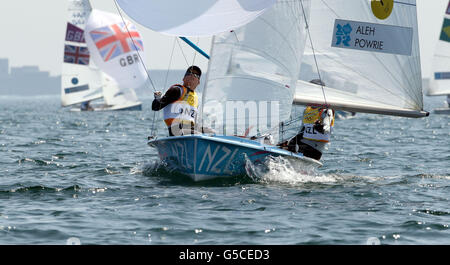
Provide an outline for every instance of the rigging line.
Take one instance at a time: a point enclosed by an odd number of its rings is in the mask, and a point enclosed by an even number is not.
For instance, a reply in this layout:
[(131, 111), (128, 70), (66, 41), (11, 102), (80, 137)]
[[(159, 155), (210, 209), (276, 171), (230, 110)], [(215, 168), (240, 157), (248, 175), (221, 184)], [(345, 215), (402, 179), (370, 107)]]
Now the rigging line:
[[(194, 54), (193, 57), (192, 65), (195, 65), (195, 61), (197, 53), (194, 49), (193, 54)], [(197, 40), (196, 46), (198, 47), (200, 39), (198, 37)]]
[(115, 4), (117, 10), (124, 24), (128, 34), (132, 41), (133, 46), (135, 49), (135, 50), (137, 53), (141, 63), (143, 66), (154, 92), (156, 92), (156, 89), (154, 84), (149, 74), (146, 66), (140, 54), (137, 49), (135, 42), (129, 31), (128, 27), (122, 14), (120, 10), (116, 1), (117, 0), (113, 0)]
[(178, 45), (185, 60), (187, 67), (189, 67), (189, 64), (187, 59), (185, 55), (181, 45), (178, 38), (176, 40)]
[[(169, 65), (167, 70), (165, 79), (164, 84), (164, 88), (167, 88), (167, 82), (169, 73), (173, 59), (173, 57), (175, 46), (176, 41), (175, 43), (176, 38), (175, 37), (173, 43), (172, 47), (171, 56), (170, 55)], [(155, 123), (156, 111), (153, 111), (153, 118), (152, 125), (152, 129), (151, 131), (153, 136), (155, 136)]]
[(154, 136), (155, 136), (155, 125), (156, 115), (156, 111), (153, 111), (153, 117), (152, 122), (151, 135)]
[(234, 31), (236, 30), (231, 30), (232, 33), (234, 33), (234, 35), (238, 44), (240, 43), (239, 39), (236, 32)]
[(170, 70), (173, 59), (174, 50), (175, 48), (176, 38), (175, 36), (173, 43), (171, 55), (169, 62), (168, 71), (167, 69), (164, 85), (164, 87), (167, 87), (167, 83), (169, 71)]
[(323, 84), (323, 80), (322, 80), (318, 64), (316, 56), (315, 50), (311, 36), (309, 25), (306, 14), (304, 8), (303, 4), (303, 0), (300, 0), (301, 4), (304, 18), (305, 19), (306, 27), (308, 34), (314, 59), (316, 68), (318, 73), (319, 78), (321, 82), (321, 86), (324, 99), (324, 102), (327, 107), (328, 104), (326, 99), (325, 90)]

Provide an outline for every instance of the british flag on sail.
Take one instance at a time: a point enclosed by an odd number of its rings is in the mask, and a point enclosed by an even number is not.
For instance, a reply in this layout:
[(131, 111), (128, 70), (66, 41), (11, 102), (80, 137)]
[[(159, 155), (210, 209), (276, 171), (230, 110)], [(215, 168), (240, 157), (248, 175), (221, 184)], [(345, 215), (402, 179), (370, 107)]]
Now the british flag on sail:
[(148, 75), (141, 58), (145, 58), (142, 38), (136, 27), (132, 23), (113, 13), (93, 9), (91, 12), (85, 28), (85, 38), (87, 46), (90, 52), (92, 62), (103, 72), (107, 74), (117, 82), (119, 86), (133, 89), (141, 86), (148, 80)]
[(108, 26), (95, 29), (89, 32), (104, 61), (106, 62), (119, 56), (130, 52), (131, 51), (143, 51), (143, 43), (140, 35), (137, 31), (135, 26), (129, 22), (127, 23), (119, 23)]
[(82, 47), (70, 45), (65, 45), (64, 56), (64, 61), (65, 63), (69, 63), (85, 65), (89, 65), (89, 60), (90, 56), (89, 51), (87, 47)]

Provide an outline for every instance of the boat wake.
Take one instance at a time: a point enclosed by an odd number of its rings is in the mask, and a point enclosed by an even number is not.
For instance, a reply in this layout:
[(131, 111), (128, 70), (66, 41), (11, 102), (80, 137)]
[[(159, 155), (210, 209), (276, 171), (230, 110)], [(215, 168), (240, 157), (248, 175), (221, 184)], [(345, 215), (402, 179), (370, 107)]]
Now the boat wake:
[(316, 167), (300, 160), (296, 159), (289, 159), (281, 156), (277, 157), (268, 156), (264, 161), (253, 162), (246, 157), (246, 174), (254, 181), (260, 183), (282, 183), (291, 185), (309, 183), (335, 183), (341, 179), (338, 175), (326, 175), (316, 172)]
[(158, 160), (154, 160), (149, 163), (145, 164), (144, 165), (142, 169), (142, 174), (146, 176), (164, 176), (169, 175), (171, 174), (173, 170), (171, 170), (165, 162)]

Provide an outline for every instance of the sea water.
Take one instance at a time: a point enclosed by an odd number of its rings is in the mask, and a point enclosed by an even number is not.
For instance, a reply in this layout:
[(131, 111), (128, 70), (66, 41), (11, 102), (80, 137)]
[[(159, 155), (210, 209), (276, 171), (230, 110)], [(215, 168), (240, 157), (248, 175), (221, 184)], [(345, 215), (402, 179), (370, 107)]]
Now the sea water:
[[(0, 102), (0, 244), (139, 244), (148, 245), (197, 244), (277, 244), (450, 244), (450, 116), (431, 114), (428, 118), (416, 119), (360, 114), (346, 120), (337, 120), (329, 149), (323, 155), (323, 167), (306, 174), (282, 159), (267, 160), (266, 171), (251, 166), (248, 175), (197, 183), (180, 173), (170, 171), (161, 164), (155, 149), (147, 145), (147, 137), (155, 130), (160, 137), (167, 134), (159, 112), (156, 116), (150, 109), (151, 98), (143, 98), (143, 111), (129, 112), (72, 112), (60, 107), (60, 96), (26, 97), (1, 96)], [(430, 111), (443, 105), (443, 98), (425, 98), (425, 108)]]

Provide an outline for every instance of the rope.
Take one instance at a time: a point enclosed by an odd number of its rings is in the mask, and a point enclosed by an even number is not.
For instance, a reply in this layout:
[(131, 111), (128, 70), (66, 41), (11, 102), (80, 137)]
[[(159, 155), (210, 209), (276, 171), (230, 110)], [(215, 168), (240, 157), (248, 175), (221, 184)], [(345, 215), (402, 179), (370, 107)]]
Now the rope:
[(175, 46), (176, 41), (177, 37), (175, 37), (173, 43), (172, 50), (169, 62), (169, 64), (166, 74), (164, 85), (164, 87), (167, 87), (168, 76), (171, 66), (171, 62), (172, 64), (173, 57)]
[(300, 1), (301, 4), (304, 17), (308, 34), (309, 39), (312, 50), (316, 68), (317, 70), (318, 76), (321, 82), (321, 86), (323, 94), (325, 106), (328, 106), (325, 93), (324, 87), (322, 83), (323, 83), (320, 72), (316, 56), (315, 50), (311, 36), (310, 30), (303, 4), (303, 0)]
[[(132, 41), (133, 46), (138, 55), (139, 58), (142, 65), (143, 66), (153, 90), (153, 92), (156, 92), (156, 89), (154, 84), (149, 74), (146, 66), (140, 54), (137, 49), (135, 42), (130, 33), (126, 22), (120, 10), (116, 1), (117, 0), (114, 0), (114, 3), (119, 14), (124, 24), (128, 34)], [(152, 124), (151, 135), (154, 136), (155, 136), (155, 127), (156, 113), (154, 110), (153, 115)]]
[(185, 60), (187, 67), (189, 67), (189, 64), (186, 56), (185, 55), (180, 43), (179, 42), (178, 38), (177, 39), (176, 38), (178, 45)]
[[(169, 65), (167, 70), (165, 79), (164, 83), (164, 87), (168, 87), (167, 86), (168, 77), (172, 62), (173, 58), (174, 51), (175, 45), (175, 38), (173, 44), (172, 48), (171, 57), (170, 55)], [(152, 129), (152, 135), (156, 135), (154, 134), (155, 130), (155, 121), (156, 111), (154, 111), (153, 114)]]
[[(193, 65), (195, 65), (195, 61), (197, 53), (194, 49), (193, 53), (194, 53), (192, 64)], [(200, 40), (198, 37), (197, 40), (196, 46), (199, 46), (199, 42)]]
[(154, 84), (149, 74), (146, 66), (137, 48), (133, 38), (132, 37), (129, 31), (128, 27), (122, 14), (119, 8), (116, 0), (114, 0), (115, 5), (118, 12), (124, 24), (128, 34), (132, 41), (133, 45), (133, 46), (139, 57), (140, 61), (144, 68), (146, 73), (154, 92), (156, 92), (156, 89)]

